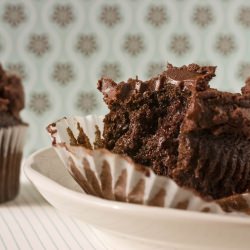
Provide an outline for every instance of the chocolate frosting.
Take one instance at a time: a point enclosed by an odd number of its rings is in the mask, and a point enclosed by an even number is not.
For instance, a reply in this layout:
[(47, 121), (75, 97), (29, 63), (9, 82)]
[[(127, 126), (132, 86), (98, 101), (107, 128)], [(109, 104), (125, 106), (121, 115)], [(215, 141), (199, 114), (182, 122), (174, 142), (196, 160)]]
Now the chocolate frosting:
[(192, 64), (181, 66), (183, 67), (175, 67), (171, 64), (167, 64), (167, 70), (162, 73), (167, 77), (168, 81), (174, 84), (183, 84), (183, 86), (193, 88), (199, 91), (207, 89), (209, 86), (209, 82), (215, 75), (216, 66), (200, 66), (196, 64)]
[(5, 114), (12, 116), (16, 119), (20, 120), (20, 115), (19, 117), (20, 112), (24, 107), (24, 93), (23, 86), (22, 86), (20, 78), (14, 75), (10, 75), (6, 72), (4, 70), (2, 66), (0, 64), (0, 113)]
[(138, 79), (130, 79), (126, 82), (116, 83), (112, 80), (108, 78), (101, 78), (98, 82), (98, 90), (103, 93), (104, 97), (104, 101), (110, 106), (114, 101), (119, 100), (119, 101), (129, 99), (133, 95), (138, 93), (142, 94), (147, 91), (158, 91), (164, 88), (165, 83), (170, 83), (179, 85), (182, 87), (186, 87), (200, 91), (209, 88), (209, 82), (215, 74), (216, 67), (212, 66), (207, 66), (203, 67), (196, 64), (192, 64), (185, 66), (179, 67), (175, 67), (171, 64), (167, 64), (167, 69), (156, 77), (151, 79), (147, 81), (142, 81)]
[(215, 89), (210, 88), (205, 91), (197, 92), (193, 92), (193, 97), (190, 102), (182, 127), (182, 132), (186, 133), (194, 131), (208, 130), (209, 129), (212, 133), (217, 135), (226, 133), (230, 134), (234, 133), (244, 135), (248, 138), (250, 138), (250, 102), (249, 87), (247, 82), (246, 86), (242, 88), (242, 94), (238, 93), (221, 92)]

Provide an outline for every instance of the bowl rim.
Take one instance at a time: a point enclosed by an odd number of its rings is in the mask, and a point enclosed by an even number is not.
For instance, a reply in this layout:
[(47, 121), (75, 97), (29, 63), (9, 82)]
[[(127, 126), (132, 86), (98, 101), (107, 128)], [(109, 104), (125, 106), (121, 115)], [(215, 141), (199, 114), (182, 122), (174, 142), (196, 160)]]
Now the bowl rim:
[(87, 203), (105, 209), (117, 210), (117, 211), (136, 214), (143, 214), (145, 216), (155, 214), (153, 215), (163, 219), (166, 217), (170, 217), (177, 218), (181, 220), (190, 220), (207, 222), (226, 223), (230, 224), (235, 223), (243, 225), (250, 225), (250, 217), (244, 216), (231, 216), (226, 214), (222, 214), (204, 213), (197, 211), (190, 211), (171, 208), (166, 208), (150, 206), (108, 200), (93, 196), (87, 194), (83, 192), (78, 192), (65, 187), (47, 176), (36, 170), (32, 167), (32, 163), (35, 163), (34, 158), (39, 155), (51, 150), (55, 151), (54, 147), (45, 147), (33, 153), (24, 160), (23, 167), (24, 172), (27, 178), (32, 182), (34, 186), (38, 186), (44, 190), (55, 193), (59, 192), (68, 197), (77, 201), (77, 202), (82, 204)]

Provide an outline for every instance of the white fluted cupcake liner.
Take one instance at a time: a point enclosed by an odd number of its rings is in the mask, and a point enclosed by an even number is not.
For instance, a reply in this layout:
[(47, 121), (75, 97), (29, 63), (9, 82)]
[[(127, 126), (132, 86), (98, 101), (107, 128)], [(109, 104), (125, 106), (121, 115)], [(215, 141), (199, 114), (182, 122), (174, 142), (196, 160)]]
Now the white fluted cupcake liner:
[(48, 130), (57, 153), (72, 176), (86, 193), (100, 197), (105, 199), (146, 205), (180, 209), (216, 213), (220, 213), (233, 212), (232, 215), (236, 215), (239, 213), (249, 213), (250, 201), (250, 195), (246, 194), (233, 196), (221, 200), (210, 202), (204, 200), (193, 191), (179, 186), (170, 178), (162, 176), (157, 176), (151, 169), (135, 164), (130, 158), (115, 154), (105, 149), (88, 149), (82, 146), (71, 146), (72, 135), (69, 135), (69, 128), (75, 139), (79, 134), (79, 125), (87, 135), (92, 145), (95, 139), (95, 126), (97, 125), (102, 132), (103, 126), (103, 116), (90, 115), (85, 117), (64, 118), (48, 126)]
[(13, 199), (18, 193), (19, 189), (19, 185), (20, 169), (24, 144), (25, 134), (27, 126), (19, 125), (21, 126), (13, 126), (5, 128), (0, 128), (0, 203)]

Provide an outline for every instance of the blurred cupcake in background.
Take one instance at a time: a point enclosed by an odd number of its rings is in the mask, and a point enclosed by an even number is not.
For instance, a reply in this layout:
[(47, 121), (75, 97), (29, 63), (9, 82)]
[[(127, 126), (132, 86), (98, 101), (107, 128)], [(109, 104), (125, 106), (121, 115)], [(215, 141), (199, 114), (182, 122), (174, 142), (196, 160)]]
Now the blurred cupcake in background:
[(0, 203), (15, 198), (18, 193), (19, 187), (20, 166), (21, 164), (22, 156), (25, 134), (27, 128), (27, 124), (23, 122), (20, 116), (20, 112), (24, 107), (24, 92), (22, 84), (20, 78), (14, 75), (9, 74), (0, 66)]

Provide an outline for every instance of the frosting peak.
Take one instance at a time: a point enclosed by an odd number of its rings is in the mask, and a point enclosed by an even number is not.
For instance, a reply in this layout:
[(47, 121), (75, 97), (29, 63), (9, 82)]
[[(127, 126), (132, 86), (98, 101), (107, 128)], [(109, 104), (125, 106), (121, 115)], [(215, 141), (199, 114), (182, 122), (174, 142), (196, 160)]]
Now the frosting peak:
[(24, 92), (23, 87), (21, 81), (17, 76), (8, 74), (6, 71), (5, 72), (3, 68), (0, 64), (0, 112), (8, 113), (18, 119), (20, 119), (19, 115), (20, 111), (24, 108)]

